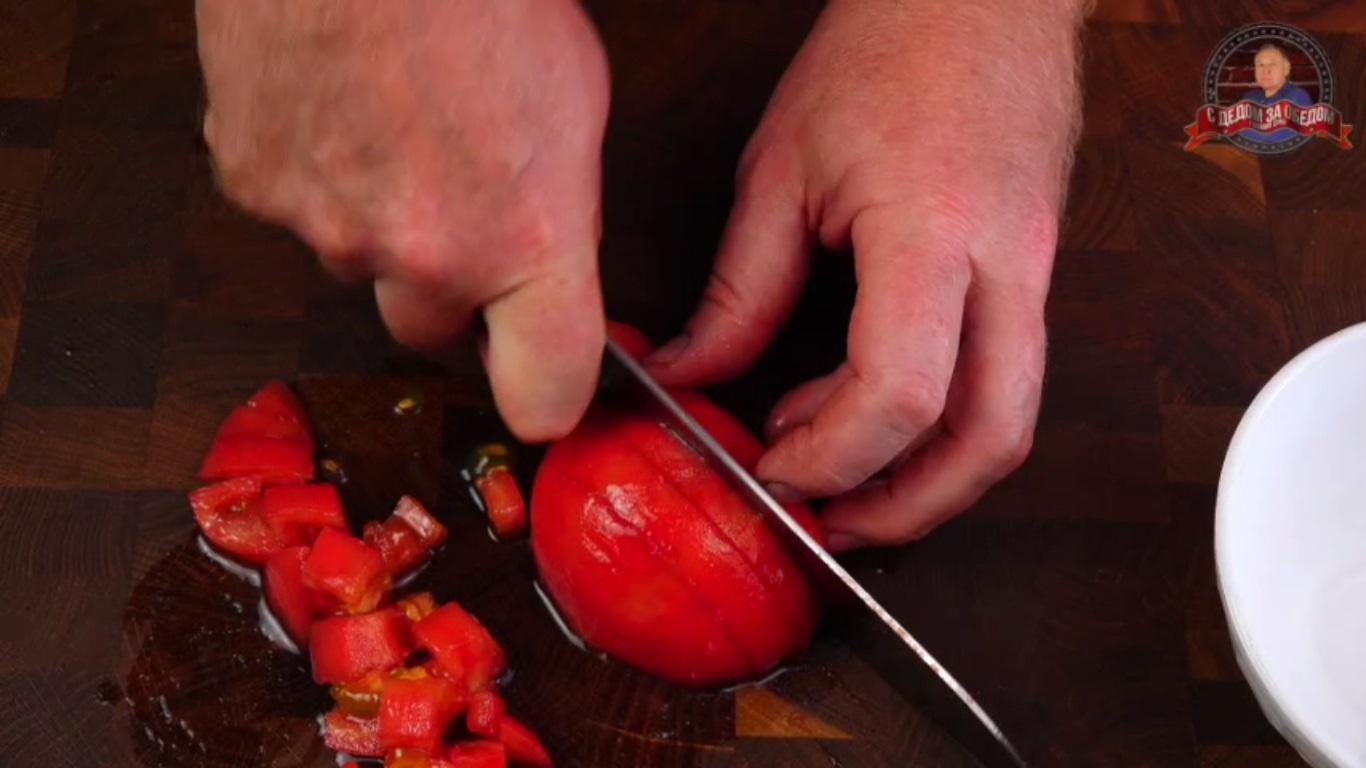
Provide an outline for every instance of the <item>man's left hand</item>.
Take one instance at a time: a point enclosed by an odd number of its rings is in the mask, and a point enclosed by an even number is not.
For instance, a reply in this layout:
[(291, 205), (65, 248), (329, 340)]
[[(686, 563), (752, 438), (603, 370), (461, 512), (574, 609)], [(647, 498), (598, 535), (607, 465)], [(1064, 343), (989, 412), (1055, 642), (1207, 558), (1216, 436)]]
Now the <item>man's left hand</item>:
[(909, 541), (964, 510), (1023, 461), (1032, 445), (1045, 363), (1045, 306), (1078, 116), (1077, 32), (1083, 11), (1078, 0), (936, 2), (932, 0), (832, 0), (781, 82), (741, 161), (736, 201), (703, 302), (679, 339), (659, 350), (649, 364), (666, 384), (702, 385), (739, 374), (761, 354), (793, 307), (802, 288), (814, 240), (831, 249), (852, 249), (859, 289), (847, 336), (847, 361), (832, 373), (794, 389), (775, 406), (769, 421), (770, 448), (756, 470), (784, 496), (833, 497), (823, 515), (834, 549)]

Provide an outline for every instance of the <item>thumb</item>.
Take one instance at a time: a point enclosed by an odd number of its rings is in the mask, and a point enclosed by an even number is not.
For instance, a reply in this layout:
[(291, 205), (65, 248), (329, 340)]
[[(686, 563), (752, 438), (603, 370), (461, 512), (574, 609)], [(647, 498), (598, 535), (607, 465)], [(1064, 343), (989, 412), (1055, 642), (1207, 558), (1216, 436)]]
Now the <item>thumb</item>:
[(606, 334), (604, 314), (593, 245), (587, 241), (583, 247), (588, 252), (563, 259), (552, 273), (531, 279), (486, 305), (484, 312), (488, 333), (486, 364), (497, 408), (511, 431), (521, 440), (532, 443), (556, 439), (571, 431), (586, 411), (597, 385)]

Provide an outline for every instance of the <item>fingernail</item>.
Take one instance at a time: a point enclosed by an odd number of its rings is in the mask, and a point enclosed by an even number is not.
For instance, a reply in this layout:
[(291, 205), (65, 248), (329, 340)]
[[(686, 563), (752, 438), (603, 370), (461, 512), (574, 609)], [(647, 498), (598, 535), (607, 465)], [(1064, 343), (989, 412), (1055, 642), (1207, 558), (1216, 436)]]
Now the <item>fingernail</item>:
[(690, 336), (686, 333), (678, 336), (647, 355), (644, 362), (648, 365), (669, 365), (683, 355), (690, 342)]
[(867, 541), (853, 534), (842, 532), (830, 532), (827, 538), (827, 545), (829, 550), (835, 552), (840, 552), (863, 547), (868, 545)]
[(804, 500), (804, 495), (793, 487), (781, 482), (766, 483), (766, 489), (771, 496), (777, 501), (782, 504), (794, 503)]

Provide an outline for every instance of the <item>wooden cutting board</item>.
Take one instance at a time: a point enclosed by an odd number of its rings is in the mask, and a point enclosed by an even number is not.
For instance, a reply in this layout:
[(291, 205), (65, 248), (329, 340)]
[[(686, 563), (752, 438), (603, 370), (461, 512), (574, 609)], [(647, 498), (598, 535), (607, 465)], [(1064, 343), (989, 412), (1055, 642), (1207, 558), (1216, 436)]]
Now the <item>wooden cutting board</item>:
[[(295, 380), (346, 477), (346, 500), (358, 518), (381, 515), (401, 492), (417, 494), (452, 526), (452, 542), (418, 583), (479, 613), (510, 649), (512, 704), (566, 766), (868, 767), (972, 764), (917, 712), (825, 634), (803, 663), (760, 685), (708, 693), (680, 691), (574, 647), (540, 604), (526, 544), (491, 542), (459, 473), (471, 444), (503, 437), (475, 356), (465, 351), (436, 365), (389, 343), (365, 286), (336, 286), (290, 236), (239, 215), (217, 197), (198, 136), (199, 88), (190, 0), (0, 0), (0, 740), (0, 763), (16, 766), (327, 766), (314, 720), (328, 702), (297, 657), (273, 647), (258, 630), (257, 591), (200, 552), (184, 494), (214, 430), (228, 410), (270, 377)], [(1283, 360), (1326, 333), (1366, 317), (1362, 154), (1318, 142), (1292, 158), (1256, 159), (1219, 144), (1181, 151), (1205, 59), (1227, 29), (1250, 20), (1242, 4), (1209, 5), (1188, 18), (1154, 3), (1101, 1), (1088, 32), (1086, 119), (1050, 302), (1050, 375), (1032, 459), (963, 517), (911, 547), (848, 556), (848, 564), (970, 689), (1037, 766), (1302, 766), (1261, 714), (1234, 662), (1215, 586), (1211, 547), (1213, 491), (1224, 446), (1247, 401)], [(589, 3), (614, 63), (614, 105), (606, 152), (603, 280), (609, 312), (663, 340), (679, 328), (701, 293), (730, 202), (735, 163), (772, 89), (820, 9), (817, 0), (599, 0)], [(839, 363), (853, 288), (846, 258), (822, 253), (795, 316), (754, 371), (713, 393), (754, 427), (786, 389)], [(1294, 20), (1319, 34), (1335, 59), (1348, 123), (1365, 125), (1363, 15), (1339, 5), (1297, 4)], [(522, 449), (516, 466), (527, 483), (538, 454)], [(393, 404), (414, 396), (422, 408), (400, 417)]]

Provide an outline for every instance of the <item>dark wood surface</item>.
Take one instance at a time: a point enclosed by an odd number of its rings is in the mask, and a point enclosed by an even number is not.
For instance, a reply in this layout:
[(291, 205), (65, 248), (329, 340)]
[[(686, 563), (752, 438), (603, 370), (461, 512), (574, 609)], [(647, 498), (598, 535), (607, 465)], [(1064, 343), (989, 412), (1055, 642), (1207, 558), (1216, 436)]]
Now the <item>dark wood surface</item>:
[[(200, 554), (184, 492), (220, 418), (267, 377), (295, 378), (348, 477), (350, 507), (372, 517), (400, 490), (418, 494), (454, 526), (456, 542), (423, 581), (480, 614), (505, 639), (517, 669), (509, 697), (566, 766), (884, 766), (972, 764), (909, 704), (896, 698), (838, 643), (823, 640), (810, 663), (763, 686), (714, 694), (687, 694), (577, 651), (558, 634), (536, 599), (526, 546), (490, 542), (456, 472), (470, 444), (502, 434), (472, 355), (436, 367), (388, 342), (367, 291), (334, 285), (292, 237), (240, 216), (215, 195), (197, 131), (199, 84), (189, 0), (0, 0), (0, 626), (0, 763), (9, 766), (331, 766), (313, 721), (327, 701), (297, 658), (271, 647), (257, 629), (256, 592)], [(1159, 3), (1100, 2), (1088, 30), (1086, 125), (1050, 304), (1051, 356), (1043, 415), (1032, 459), (968, 514), (912, 547), (848, 558), (870, 586), (976, 694), (1036, 766), (1292, 766), (1301, 764), (1263, 718), (1235, 665), (1217, 595), (1211, 550), (1213, 491), (1225, 445), (1248, 400), (1284, 361), (1325, 334), (1366, 318), (1366, 154), (1318, 141), (1286, 158), (1260, 158), (1217, 142), (1183, 152), (1206, 56), (1229, 28), (1258, 19), (1284, 20), (1310, 30), (1331, 54), (1347, 122), (1366, 126), (1366, 10), (1335, 2)], [(614, 119), (607, 146), (604, 276), (610, 312), (661, 339), (679, 326), (700, 291), (729, 202), (733, 164), (773, 85), (810, 24), (819, 2), (592, 2), (616, 68)], [(715, 394), (756, 424), (777, 393), (838, 360), (852, 286), (843, 261), (823, 261), (798, 314), (755, 373)], [(421, 412), (395, 418), (394, 401), (418, 395)]]

